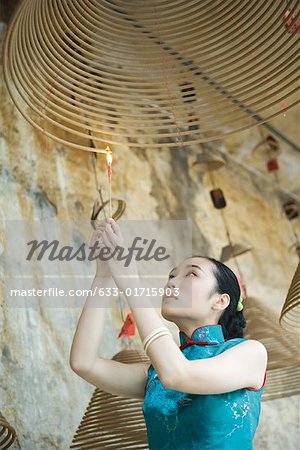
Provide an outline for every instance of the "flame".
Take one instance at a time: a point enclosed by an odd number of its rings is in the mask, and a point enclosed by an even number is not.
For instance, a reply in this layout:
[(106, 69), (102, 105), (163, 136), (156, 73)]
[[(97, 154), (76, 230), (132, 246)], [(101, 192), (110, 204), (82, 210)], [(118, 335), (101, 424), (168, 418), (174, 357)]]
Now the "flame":
[(107, 145), (106, 150), (106, 156), (107, 164), (110, 165), (112, 164), (112, 153), (109, 147)]

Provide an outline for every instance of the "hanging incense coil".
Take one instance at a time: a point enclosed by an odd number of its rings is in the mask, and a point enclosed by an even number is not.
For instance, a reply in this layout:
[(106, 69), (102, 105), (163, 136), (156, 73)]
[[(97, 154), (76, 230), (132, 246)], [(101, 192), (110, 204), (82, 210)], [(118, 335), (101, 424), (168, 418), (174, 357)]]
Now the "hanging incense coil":
[(282, 327), (287, 330), (298, 334), (298, 340), (299, 342), (300, 319), (300, 264), (299, 262), (297, 268), (290, 285), (287, 296), (284, 303), (280, 316), (279, 322)]
[(281, 151), (281, 149), (278, 141), (276, 138), (269, 134), (257, 144), (253, 150), (253, 154), (258, 151), (262, 154), (263, 154), (264, 158), (268, 158), (271, 159), (271, 157), (277, 157)]
[(268, 147), (269, 151), (270, 151), (277, 154), (280, 152), (280, 148), (278, 140), (271, 135), (267, 135), (265, 141)]
[[(103, 450), (108, 449), (148, 449), (146, 426), (142, 410), (142, 401), (138, 399), (128, 398), (113, 395), (96, 388), (73, 439), (70, 449), (99, 449)], [(122, 350), (111, 359), (124, 363), (149, 362), (149, 366), (152, 363), (143, 351), (134, 349), (136, 350)]]
[(219, 188), (217, 188), (212, 190), (211, 189), (210, 193), (213, 204), (216, 209), (222, 209), (226, 207), (226, 202), (225, 197), (223, 191)]
[(238, 243), (234, 244), (230, 244), (222, 248), (221, 256), (220, 257), (220, 261), (224, 263), (226, 261), (227, 261), (233, 257), (236, 257), (252, 250), (252, 246), (242, 243)]
[(225, 165), (225, 162), (221, 156), (217, 156), (211, 153), (211, 152), (206, 151), (196, 156), (196, 160), (192, 163), (192, 169), (197, 172), (210, 172), (219, 169)]
[[(108, 200), (103, 203), (101, 205), (99, 201), (95, 201), (92, 212), (91, 217), (91, 224), (94, 229), (96, 229), (95, 220), (96, 222), (101, 211), (104, 211), (105, 207), (109, 204), (109, 200)], [(118, 220), (124, 213), (126, 209), (126, 203), (124, 200), (112, 198), (112, 203), (113, 203), (117, 202), (117, 206), (116, 209), (112, 215), (113, 220)]]
[(79, 149), (90, 151), (89, 140), (90, 132), (98, 145), (98, 152), (105, 152), (103, 147), (108, 144), (157, 147), (170, 147), (210, 141), (267, 121), (299, 103), (298, 87), (299, 65), (297, 34), (291, 32), (299, 14), (300, 4), (297, 0), (289, 1), (288, 10), (283, 0), (266, 0), (262, 2), (233, 2), (229, 0), (196, 2), (189, 0), (182, 2), (151, 0), (146, 2), (82, 0), (23, 0), (19, 5), (6, 33), (3, 56), (5, 81), (12, 99), (19, 110), (28, 121), (41, 132), (61, 143)]
[[(262, 401), (272, 400), (278, 398), (282, 398), (300, 394), (300, 368), (299, 339), (294, 333), (290, 333), (282, 329), (279, 323), (277, 314), (263, 302), (258, 299), (252, 297), (248, 297), (244, 304), (244, 308), (243, 312), (247, 323), (245, 330), (245, 337), (251, 339), (256, 339), (264, 344), (267, 350), (268, 354), (267, 377), (265, 387), (262, 396)], [(299, 333), (299, 321), (297, 330)]]
[(16, 439), (16, 432), (14, 428), (10, 425), (2, 415), (0, 412), (0, 450), (6, 450), (10, 448), (12, 446)]
[(296, 252), (297, 256), (298, 254), (299, 260), (300, 258), (300, 242), (298, 238), (298, 236), (296, 240), (289, 248), (289, 250), (293, 252)]
[(299, 217), (299, 205), (293, 200), (289, 200), (283, 204), (283, 209), (287, 217), (290, 221), (294, 219)]

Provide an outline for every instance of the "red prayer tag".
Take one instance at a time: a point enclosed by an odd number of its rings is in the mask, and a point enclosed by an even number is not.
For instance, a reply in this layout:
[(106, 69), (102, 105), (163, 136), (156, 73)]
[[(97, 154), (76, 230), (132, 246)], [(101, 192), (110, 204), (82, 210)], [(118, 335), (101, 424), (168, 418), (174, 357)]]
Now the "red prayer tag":
[(290, 14), (292, 13), (288, 10), (287, 10), (282, 18), (285, 23), (285, 27), (287, 28), (288, 33), (296, 33), (300, 34), (300, 19), (297, 19), (294, 23), (295, 18), (296, 18), (294, 14)]
[(267, 166), (268, 172), (273, 172), (278, 170), (279, 169), (278, 162), (276, 158), (272, 158), (274, 159), (270, 159), (267, 163)]
[(131, 312), (129, 312), (124, 322), (121, 330), (118, 336), (118, 338), (120, 338), (130, 336), (134, 336), (135, 334), (135, 323), (133, 315)]

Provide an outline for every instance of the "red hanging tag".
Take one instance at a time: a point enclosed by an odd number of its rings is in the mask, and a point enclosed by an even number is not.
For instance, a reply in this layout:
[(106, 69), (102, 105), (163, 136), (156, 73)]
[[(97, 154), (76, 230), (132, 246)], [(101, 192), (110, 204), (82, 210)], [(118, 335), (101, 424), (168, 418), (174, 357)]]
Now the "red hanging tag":
[[(288, 33), (296, 33), (300, 34), (300, 19), (298, 19), (293, 23), (296, 17), (294, 14), (291, 14), (290, 10), (286, 10), (286, 11), (282, 19), (284, 23)], [(292, 27), (289, 26), (293, 25), (292, 26)]]
[(131, 312), (129, 312), (124, 322), (121, 330), (118, 336), (118, 338), (126, 337), (135, 335), (135, 323), (133, 315)]
[(278, 162), (276, 158), (274, 158), (270, 159), (267, 163), (267, 168), (268, 172), (273, 172), (278, 170), (279, 168)]

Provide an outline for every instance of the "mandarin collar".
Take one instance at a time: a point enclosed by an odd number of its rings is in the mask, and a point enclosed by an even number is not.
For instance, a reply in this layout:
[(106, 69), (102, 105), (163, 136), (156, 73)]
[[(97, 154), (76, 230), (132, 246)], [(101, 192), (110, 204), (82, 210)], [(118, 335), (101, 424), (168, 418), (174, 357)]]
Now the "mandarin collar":
[(188, 346), (193, 344), (204, 345), (210, 345), (217, 344), (225, 342), (224, 336), (221, 324), (214, 324), (210, 325), (201, 326), (195, 329), (190, 338), (184, 331), (180, 330), (179, 331), (180, 348), (184, 348)]

